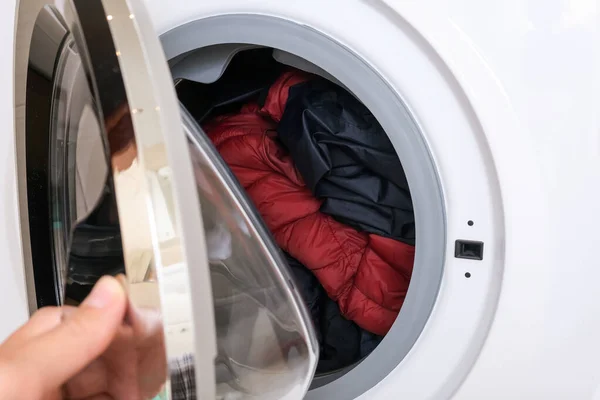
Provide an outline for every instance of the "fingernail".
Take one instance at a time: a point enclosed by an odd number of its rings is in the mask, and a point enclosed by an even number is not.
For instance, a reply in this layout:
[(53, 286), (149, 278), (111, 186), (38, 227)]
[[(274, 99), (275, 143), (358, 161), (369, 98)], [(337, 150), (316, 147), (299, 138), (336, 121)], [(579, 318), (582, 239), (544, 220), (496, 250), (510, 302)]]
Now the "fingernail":
[(103, 308), (109, 305), (116, 296), (118, 292), (122, 290), (120, 284), (113, 278), (109, 276), (104, 276), (97, 282), (92, 291), (83, 302), (82, 305), (96, 308)]

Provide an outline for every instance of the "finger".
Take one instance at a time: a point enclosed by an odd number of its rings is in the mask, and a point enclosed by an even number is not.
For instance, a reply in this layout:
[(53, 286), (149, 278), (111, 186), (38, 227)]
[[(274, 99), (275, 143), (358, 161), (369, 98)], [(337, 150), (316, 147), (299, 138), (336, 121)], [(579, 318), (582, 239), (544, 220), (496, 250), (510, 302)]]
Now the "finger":
[(161, 334), (163, 330), (162, 317), (160, 311), (154, 308), (146, 308), (135, 306), (131, 304), (128, 309), (128, 319), (137, 337), (143, 340), (149, 337), (155, 337), (157, 334)]
[(102, 358), (99, 358), (94, 361), (67, 382), (64, 386), (65, 397), (69, 399), (77, 400), (86, 398), (103, 393), (108, 392), (108, 376), (107, 367)]
[(129, 109), (128, 104), (122, 103), (109, 115), (105, 118), (105, 127), (106, 131), (110, 133), (121, 120), (125, 115), (129, 113)]
[(112, 277), (103, 277), (96, 285), (90, 294), (78, 308), (56, 328), (40, 337), (25, 348), (20, 357), (24, 364), (29, 369), (27, 373), (42, 391), (47, 390), (61, 385), (95, 359), (107, 348), (121, 323), (124, 315), (126, 302), (123, 290), (119, 283)]
[(31, 339), (49, 331), (57, 327), (61, 322), (61, 317), (62, 313), (60, 307), (45, 307), (34, 313), (30, 320), (7, 339), (6, 343), (15, 346), (19, 343), (23, 343)]
[(100, 395), (95, 395), (81, 400), (116, 400), (115, 397), (111, 396), (107, 394), (98, 394)]
[[(155, 308), (143, 307), (137, 306), (128, 301), (125, 317), (125, 322), (133, 328), (133, 333), (138, 340), (144, 340), (150, 337), (155, 337), (163, 332), (162, 316), (160, 311)], [(124, 288), (127, 288), (127, 281), (125, 275), (120, 274), (116, 276), (116, 278)]]
[(109, 117), (106, 121), (105, 127), (107, 132), (109, 147), (111, 154), (119, 153), (120, 152), (129, 146), (135, 144), (135, 137), (133, 133), (131, 114), (129, 113), (129, 109), (126, 105), (120, 107), (112, 114)]
[(47, 332), (57, 327), (61, 323), (62, 313), (62, 309), (59, 307), (46, 307), (40, 309), (34, 313), (28, 324), (23, 327), (23, 334), (30, 337), (35, 337)]

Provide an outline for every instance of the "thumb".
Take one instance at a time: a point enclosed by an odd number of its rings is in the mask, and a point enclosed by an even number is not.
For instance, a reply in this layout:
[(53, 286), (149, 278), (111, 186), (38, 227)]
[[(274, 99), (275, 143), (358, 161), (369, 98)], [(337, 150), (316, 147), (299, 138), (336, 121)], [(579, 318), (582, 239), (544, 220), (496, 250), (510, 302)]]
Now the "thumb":
[(110, 344), (118, 329), (122, 324), (126, 308), (126, 296), (122, 287), (116, 279), (107, 276), (100, 279), (90, 294), (79, 307), (72, 312), (59, 326), (35, 340), (26, 350), (26, 354), (29, 359), (30, 377), (39, 381), (41, 391), (53, 389), (61, 385), (102, 354)]

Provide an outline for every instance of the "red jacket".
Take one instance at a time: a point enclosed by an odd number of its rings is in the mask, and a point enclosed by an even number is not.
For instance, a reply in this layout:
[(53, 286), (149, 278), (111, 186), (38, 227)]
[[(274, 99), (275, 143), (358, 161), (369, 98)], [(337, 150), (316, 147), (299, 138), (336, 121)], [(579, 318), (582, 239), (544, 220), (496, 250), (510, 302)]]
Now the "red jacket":
[(218, 117), (204, 125), (204, 129), (257, 208), (281, 248), (314, 272), (331, 298), (339, 304), (342, 314), (347, 318), (354, 321), (362, 328), (379, 335), (385, 335), (393, 324), (403, 303), (408, 287), (414, 259), (414, 247), (395, 240), (357, 231), (320, 212), (321, 201), (313, 196), (302, 180), (286, 150), (277, 143), (275, 129), (285, 106), (289, 87), (308, 78), (296, 72), (285, 73), (271, 88), (262, 109), (255, 104), (245, 105), (239, 114)]

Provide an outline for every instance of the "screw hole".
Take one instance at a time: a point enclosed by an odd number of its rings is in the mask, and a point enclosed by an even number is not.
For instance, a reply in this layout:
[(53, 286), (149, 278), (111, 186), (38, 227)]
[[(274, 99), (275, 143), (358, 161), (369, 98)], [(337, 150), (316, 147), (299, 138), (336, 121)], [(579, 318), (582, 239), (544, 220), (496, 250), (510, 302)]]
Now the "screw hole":
[(473, 226), (474, 224), (475, 223), (471, 220), (470, 220), (466, 223), (470, 226)]
[(471, 273), (470, 272), (466, 272), (465, 275), (466, 278), (470, 278), (471, 277)]

